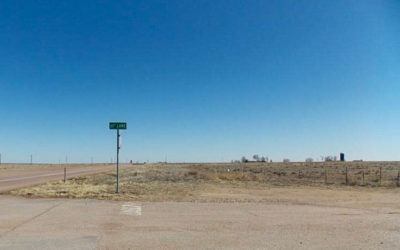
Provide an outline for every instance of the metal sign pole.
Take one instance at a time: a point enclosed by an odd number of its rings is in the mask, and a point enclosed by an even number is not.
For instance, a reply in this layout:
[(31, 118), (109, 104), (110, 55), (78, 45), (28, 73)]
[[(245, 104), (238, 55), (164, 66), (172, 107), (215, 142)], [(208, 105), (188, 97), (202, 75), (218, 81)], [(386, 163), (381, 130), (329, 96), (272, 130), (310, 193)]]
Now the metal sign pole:
[(125, 130), (127, 129), (127, 123), (125, 122), (110, 122), (109, 125), (109, 129), (116, 130), (117, 130), (117, 167), (116, 172), (117, 178), (116, 189), (116, 193), (119, 193), (119, 151), (121, 147), (120, 144), (121, 138), (120, 138), (121, 136), (119, 131), (120, 129)]
[(117, 129), (117, 180), (116, 189), (116, 193), (119, 193), (119, 153), (120, 145), (119, 140), (120, 142), (120, 136), (119, 129)]

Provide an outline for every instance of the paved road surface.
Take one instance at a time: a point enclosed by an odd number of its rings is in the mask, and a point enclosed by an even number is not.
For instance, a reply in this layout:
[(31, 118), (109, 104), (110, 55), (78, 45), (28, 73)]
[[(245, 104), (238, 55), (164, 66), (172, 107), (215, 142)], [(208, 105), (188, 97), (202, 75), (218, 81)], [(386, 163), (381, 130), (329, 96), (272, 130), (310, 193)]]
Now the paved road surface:
[[(31, 167), (27, 169), (4, 169), (0, 170), (0, 192), (8, 191), (16, 188), (31, 185), (43, 183), (53, 180), (62, 180), (64, 177), (64, 166), (58, 167), (59, 166), (45, 168), (38, 166), (38, 168)], [(104, 166), (75, 166), (71, 165), (73, 166), (67, 167), (67, 178), (82, 175), (95, 173), (100, 172), (109, 171), (115, 169), (115, 165)], [(124, 165), (121, 167), (129, 167), (129, 165)]]
[(306, 205), (255, 203), (197, 203), (175, 202), (156, 202), (150, 203), (52, 199), (26, 199), (0, 195), (0, 249), (144, 249), (398, 249), (400, 245), (400, 217), (397, 211), (346, 208)]

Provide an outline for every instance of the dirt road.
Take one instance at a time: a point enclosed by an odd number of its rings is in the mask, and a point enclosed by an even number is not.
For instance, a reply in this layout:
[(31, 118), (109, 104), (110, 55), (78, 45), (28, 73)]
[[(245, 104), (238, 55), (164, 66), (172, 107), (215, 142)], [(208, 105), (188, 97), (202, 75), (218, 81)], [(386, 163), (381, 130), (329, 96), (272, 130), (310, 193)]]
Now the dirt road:
[(399, 211), (383, 209), (370, 209), (278, 203), (207, 203), (185, 202), (127, 202), (84, 200), (44, 199), (26, 199), (0, 195), (0, 249), (397, 249), (400, 244), (400, 222)]
[[(38, 166), (36, 169), (35, 167), (12, 169), (12, 168), (0, 170), (0, 193), (13, 189), (21, 187), (26, 186), (43, 183), (54, 180), (60, 180), (64, 178), (64, 167), (62, 164), (61, 166), (49, 167), (44, 167)], [(66, 166), (67, 172), (67, 178), (82, 175), (101, 172), (108, 171), (115, 169), (115, 165), (110, 165), (106, 166), (102, 165), (98, 166), (75, 166)], [(129, 167), (129, 165), (122, 165), (121, 168)]]

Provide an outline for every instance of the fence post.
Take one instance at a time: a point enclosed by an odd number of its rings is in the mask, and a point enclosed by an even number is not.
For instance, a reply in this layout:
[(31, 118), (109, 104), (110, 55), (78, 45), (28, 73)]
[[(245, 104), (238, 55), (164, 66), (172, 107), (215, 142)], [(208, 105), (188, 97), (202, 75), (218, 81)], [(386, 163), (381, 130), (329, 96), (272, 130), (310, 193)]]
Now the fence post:
[(346, 184), (347, 186), (348, 184), (348, 168), (349, 167), (345, 166), (345, 171), (346, 175), (345, 177), (346, 179), (345, 178)]
[(66, 167), (64, 167), (64, 184), (66, 181)]
[(380, 167), (380, 171), (378, 172), (380, 172), (379, 179), (379, 184), (381, 185), (382, 184), (381, 180), (382, 182), (382, 167)]
[(325, 167), (325, 185), (327, 185), (327, 171)]
[(397, 184), (398, 188), (400, 185), (400, 170), (398, 170)]
[(365, 180), (364, 177), (365, 179), (364, 174), (364, 169), (362, 172), (362, 176), (363, 186), (365, 186)]

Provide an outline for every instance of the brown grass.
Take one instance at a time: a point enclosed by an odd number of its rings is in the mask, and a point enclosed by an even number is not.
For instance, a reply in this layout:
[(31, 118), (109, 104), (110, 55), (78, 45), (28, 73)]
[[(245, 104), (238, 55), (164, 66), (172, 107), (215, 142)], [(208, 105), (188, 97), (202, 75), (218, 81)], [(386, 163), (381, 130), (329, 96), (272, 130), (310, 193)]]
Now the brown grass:
[[(69, 179), (66, 183), (60, 181), (47, 183), (43, 185), (29, 187), (11, 191), (11, 194), (31, 197), (89, 198), (123, 200), (160, 201), (181, 201), (228, 200), (241, 201), (249, 199), (255, 193), (279, 186), (291, 187), (308, 186), (338, 188), (345, 186), (345, 171), (343, 163), (333, 162), (331, 163), (288, 163), (208, 164), (155, 164), (139, 165), (121, 170), (120, 185), (120, 194), (115, 194), (115, 181), (116, 177), (114, 172), (103, 173)], [(348, 169), (348, 187), (371, 188), (377, 187), (392, 188), (396, 187), (398, 170), (400, 170), (400, 162), (358, 162), (356, 163), (347, 163)], [(382, 183), (379, 182), (379, 170), (382, 166)], [(327, 176), (327, 183), (325, 183), (325, 172)], [(364, 172), (364, 181), (361, 179)]]

